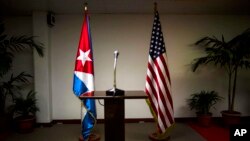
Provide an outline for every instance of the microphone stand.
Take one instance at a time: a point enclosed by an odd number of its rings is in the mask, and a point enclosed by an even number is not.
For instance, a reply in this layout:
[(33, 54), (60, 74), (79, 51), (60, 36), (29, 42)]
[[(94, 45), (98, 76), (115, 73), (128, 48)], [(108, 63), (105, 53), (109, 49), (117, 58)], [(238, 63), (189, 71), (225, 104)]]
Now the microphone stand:
[(124, 90), (117, 89), (116, 86), (116, 71), (117, 61), (119, 53), (117, 49), (115, 52), (114, 50), (114, 71), (113, 76), (114, 74), (113, 79), (113, 88), (109, 90), (106, 91), (106, 95), (111, 96), (120, 96), (124, 95), (125, 91), (124, 93)]

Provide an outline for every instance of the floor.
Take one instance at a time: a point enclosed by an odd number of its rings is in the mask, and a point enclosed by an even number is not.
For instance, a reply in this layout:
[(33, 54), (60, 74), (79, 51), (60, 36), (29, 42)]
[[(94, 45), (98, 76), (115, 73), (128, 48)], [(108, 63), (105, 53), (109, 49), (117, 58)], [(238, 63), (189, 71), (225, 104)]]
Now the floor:
[[(13, 133), (8, 137), (6, 141), (78, 141), (81, 129), (81, 125), (79, 124), (57, 124), (50, 127), (44, 127), (36, 128), (33, 133), (23, 134), (17, 133)], [(155, 128), (155, 124), (153, 123), (129, 123), (125, 125), (125, 140), (128, 141), (149, 141), (148, 136), (148, 134), (154, 132)], [(184, 124), (180, 123), (176, 123), (176, 127), (174, 129), (171, 134), (171, 141), (205, 141), (205, 139), (203, 138), (191, 128), (188, 126)], [(101, 141), (104, 141), (104, 125), (102, 124), (97, 124), (94, 130), (94, 132), (100, 134), (101, 138)]]

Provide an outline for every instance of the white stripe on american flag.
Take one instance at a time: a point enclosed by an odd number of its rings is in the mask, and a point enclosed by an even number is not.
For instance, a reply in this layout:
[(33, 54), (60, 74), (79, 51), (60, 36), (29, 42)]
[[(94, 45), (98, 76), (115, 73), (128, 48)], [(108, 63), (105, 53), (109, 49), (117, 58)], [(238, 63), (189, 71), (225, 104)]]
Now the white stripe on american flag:
[[(170, 84), (168, 85), (171, 86), (171, 82), (168, 69), (168, 66), (166, 54), (165, 52), (163, 56), (162, 56), (164, 59), (166, 63), (165, 62), (166, 68), (165, 72), (166, 70), (165, 74), (167, 75), (168, 81), (166, 81)], [(171, 90), (170, 88), (169, 90)]]
[(163, 132), (165, 131), (165, 127), (163, 123), (162, 118), (159, 113), (158, 116), (158, 125), (160, 128), (162, 133)]
[(148, 92), (148, 93), (150, 96), (153, 103), (151, 104), (154, 104), (155, 109), (156, 108), (158, 114), (158, 110), (157, 107), (158, 103), (156, 99), (151, 90), (151, 88), (148, 82), (146, 84), (146, 88)]
[[(169, 79), (166, 72), (167, 68), (165, 68), (163, 64), (165, 63), (166, 65), (165, 60), (165, 55), (166, 57), (165, 53), (161, 55), (163, 57), (160, 58), (161, 57), (157, 58), (157, 61), (161, 69), (163, 76), (164, 74), (164, 79), (167, 85), (167, 90), (170, 90), (171, 89), (170, 80), (169, 81), (170, 77)], [(162, 60), (160, 59), (162, 58)]]
[[(166, 120), (166, 124), (168, 124), (165, 126), (169, 127), (171, 124), (172, 118), (171, 113), (168, 113), (173, 110), (168, 109), (171, 107), (169, 103), (169, 101), (166, 95), (166, 89), (168, 92), (166, 84), (164, 74), (162, 74), (162, 70), (166, 69), (165, 68), (161, 68), (159, 64), (163, 63), (161, 61), (165, 62), (163, 61), (165, 60), (160, 60), (158, 57), (156, 64), (155, 62), (157, 71), (158, 75), (157, 73), (158, 80), (160, 84), (160, 89), (162, 93), (161, 94), (162, 98), (158, 100), (161, 101), (163, 103), (164, 103), (162, 110), (164, 110), (163, 115), (164, 113), (163, 117), (164, 116), (163, 118)], [(161, 77), (160, 75), (161, 73)], [(164, 82), (165, 84), (163, 84)]]
[[(169, 73), (168, 68), (167, 62), (166, 59), (167, 61), (166, 55), (163, 55), (163, 57), (166, 63), (162, 65), (164, 65), (166, 69), (166, 74), (169, 81), (166, 82), (170, 84), (168, 85), (169, 87), (168, 86), (169, 90), (168, 88), (169, 94), (168, 92), (168, 97), (171, 103), (170, 102), (171, 106), (172, 110), (173, 110), (173, 103), (172, 98), (171, 94), (172, 96), (171, 86), (171, 82)], [(173, 112), (171, 112), (173, 116), (172, 116), (174, 120), (174, 116), (173, 113), (175, 112), (171, 111)]]
[[(158, 62), (162, 63), (161, 62), (161, 60), (159, 60), (159, 56), (156, 60), (156, 62), (152, 64), (154, 69), (154, 71), (156, 75), (158, 81), (158, 85), (159, 84), (157, 88), (158, 90), (159, 99), (158, 97), (159, 108), (161, 109), (163, 116), (164, 117), (162, 117), (165, 122), (167, 125), (168, 127), (170, 124), (170, 120), (169, 122), (168, 117), (166, 111), (167, 111), (165, 105), (167, 105), (168, 101), (165, 100), (167, 100), (166, 97), (166, 93), (165, 89), (168, 89), (164, 87), (163, 82), (164, 80), (165, 82), (165, 78), (162, 78), (159, 73), (163, 73), (161, 71), (162, 68), (157, 68)], [(164, 97), (164, 99), (162, 99), (161, 100), (160, 95)], [(164, 101), (164, 105), (163, 103)]]
[[(155, 89), (156, 87), (156, 83), (154, 79), (150, 79), (153, 77), (151, 72), (150, 69), (148, 69), (147, 74), (148, 79), (147, 80), (149, 81), (146, 81), (146, 88), (149, 93), (147, 94), (149, 94), (154, 105), (155, 110), (158, 110), (155, 112), (157, 112), (156, 114), (158, 114), (158, 112), (159, 112), (157, 106), (158, 108), (158, 102), (154, 94), (155, 93), (151, 91), (154, 90), (155, 90), (157, 94), (157, 90)], [(150, 65), (150, 60), (148, 64), (148, 66), (149, 64), (152, 69), (151, 63)], [(154, 87), (149, 86), (151, 85)], [(150, 59), (151, 61), (153, 60), (151, 59)]]
[[(165, 80), (169, 80), (167, 77), (165, 68), (162, 61), (165, 61), (165, 57), (163, 57), (164, 60), (159, 59), (161, 58), (157, 58), (157, 62), (156, 62), (159, 68), (159, 70), (157, 67), (150, 56), (149, 57), (149, 63), (153, 69), (153, 70), (148, 69), (147, 74), (153, 84), (153, 86), (156, 90), (158, 102), (157, 102), (155, 97), (151, 90), (152, 89), (148, 83), (149, 83), (147, 80), (146, 84), (146, 88), (149, 93), (149, 94), (152, 99), (152, 101), (157, 110), (157, 114), (158, 118), (159, 125), (158, 125), (162, 132), (164, 132), (166, 128), (170, 126), (172, 123), (173, 119), (173, 110), (169, 100), (166, 95), (166, 89), (170, 94), (170, 83), (167, 81)], [(155, 73), (157, 81), (158, 81), (158, 85), (152, 74), (153, 73)], [(172, 117), (168, 117), (166, 111), (169, 111), (169, 113), (171, 116)], [(163, 82), (164, 80), (166, 84), (167, 82), (167, 89), (164, 85)], [(162, 72), (163, 78), (158, 74)], [(164, 101), (161, 99), (160, 95), (164, 97)], [(164, 106), (163, 101), (167, 105), (167, 107)], [(164, 121), (167, 127), (164, 127), (164, 125), (163, 121)], [(161, 116), (159, 112), (160, 112), (164, 115)], [(165, 55), (164, 53), (163, 56)], [(153, 71), (155, 72), (150, 72)], [(167, 108), (168, 110), (165, 109)], [(168, 119), (171, 119), (171, 121), (170, 120)], [(160, 93), (161, 92), (163, 93)]]
[[(163, 75), (164, 78), (160, 80), (162, 80), (166, 82), (164, 83), (167, 83), (167, 88), (163, 86), (162, 85), (161, 89), (163, 92), (164, 99), (166, 100), (167, 107), (169, 112), (171, 115), (172, 118), (173, 116), (173, 111), (171, 103), (172, 103), (171, 97), (169, 98), (168, 99), (167, 94), (168, 92), (170, 96), (171, 95), (171, 91), (170, 93), (171, 87), (169, 81), (167, 81), (165, 80), (170, 80), (167, 78), (166, 71), (167, 67), (166, 69), (163, 64), (165, 63), (165, 60), (161, 60), (160, 58), (161, 57), (157, 58), (157, 61), (160, 67), (160, 70), (157, 71), (161, 71)], [(161, 55), (161, 56), (165, 56), (165, 53)], [(164, 57), (161, 58), (164, 59)]]

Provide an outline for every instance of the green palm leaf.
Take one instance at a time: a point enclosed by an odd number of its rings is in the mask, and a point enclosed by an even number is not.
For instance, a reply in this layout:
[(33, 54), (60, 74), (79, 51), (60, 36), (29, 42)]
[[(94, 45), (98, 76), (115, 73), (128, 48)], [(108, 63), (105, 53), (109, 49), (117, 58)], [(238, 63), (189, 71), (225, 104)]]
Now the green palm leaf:
[(194, 73), (197, 69), (197, 68), (203, 65), (212, 64), (216, 66), (222, 67), (226, 69), (228, 74), (229, 79), (228, 86), (228, 102), (229, 102), (228, 106), (228, 110), (233, 111), (234, 107), (235, 94), (236, 86), (237, 74), (239, 68), (246, 68), (246, 69), (250, 68), (250, 29), (247, 29), (247, 30), (230, 40), (230, 41), (226, 42), (223, 36), (223, 34), (221, 40), (220, 40), (215, 37), (205, 37), (195, 42), (195, 45), (204, 49), (206, 55), (199, 57), (194, 59), (192, 63), (192, 70)]
[(16, 75), (12, 74), (9, 79), (6, 80), (8, 81), (2, 81), (3, 79), (1, 78), (5, 77), (6, 73), (10, 71), (12, 67), (13, 60), (15, 56), (15, 53), (18, 53), (29, 50), (33, 50), (33, 49), (37, 52), (39, 56), (43, 56), (43, 49), (44, 51), (43, 44), (34, 41), (35, 36), (8, 36), (4, 34), (4, 30), (5, 30), (3, 22), (0, 19), (0, 114), (4, 114), (6, 109), (5, 107), (6, 97), (9, 96), (13, 99), (16, 98), (17, 94), (19, 94), (21, 89), (26, 85), (30, 83), (29, 80), (32, 76), (24, 72), (19, 73), (21, 74)]

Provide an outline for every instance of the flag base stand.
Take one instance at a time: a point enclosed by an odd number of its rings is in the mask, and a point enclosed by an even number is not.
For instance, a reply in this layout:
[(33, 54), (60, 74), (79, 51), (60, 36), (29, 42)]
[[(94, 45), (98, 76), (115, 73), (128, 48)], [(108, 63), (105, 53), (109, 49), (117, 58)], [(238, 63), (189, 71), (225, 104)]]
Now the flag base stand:
[[(90, 134), (88, 141), (100, 141), (100, 135), (98, 134), (91, 133), (93, 134)], [(80, 135), (79, 140), (80, 141), (84, 141), (82, 135)]]
[(157, 133), (153, 133), (149, 135), (149, 139), (152, 141), (170, 141), (170, 136), (167, 136), (167, 137), (163, 139), (159, 139), (157, 136)]
[(111, 89), (106, 91), (106, 95), (109, 96), (124, 96), (125, 91), (120, 89), (114, 88)]

